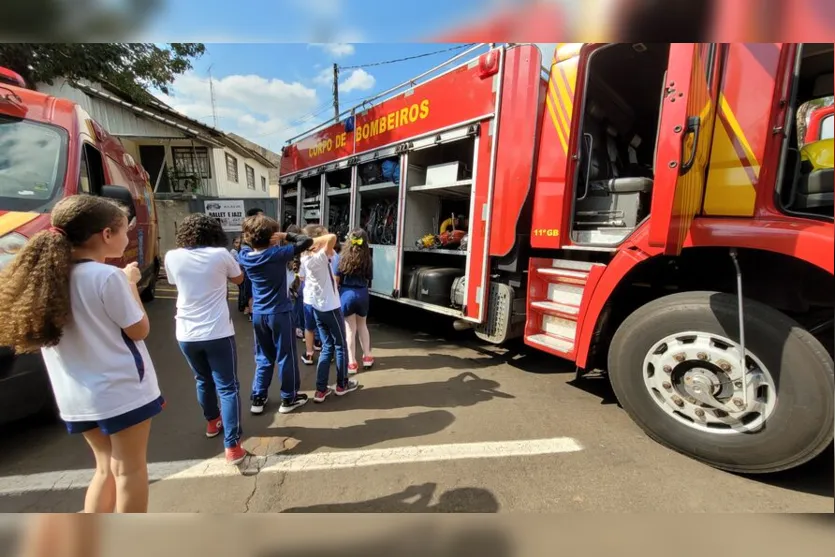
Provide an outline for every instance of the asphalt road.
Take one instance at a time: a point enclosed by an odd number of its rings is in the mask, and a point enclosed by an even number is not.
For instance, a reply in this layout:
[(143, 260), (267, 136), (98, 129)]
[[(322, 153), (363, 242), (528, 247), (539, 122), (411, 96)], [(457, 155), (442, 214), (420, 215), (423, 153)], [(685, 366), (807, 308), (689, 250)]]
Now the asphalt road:
[[(308, 406), (291, 415), (280, 415), (273, 404), (263, 416), (244, 415), (245, 446), (254, 454), (239, 470), (222, 462), (222, 439), (205, 439), (203, 419), (195, 398), (193, 378), (174, 341), (174, 294), (161, 289), (160, 298), (147, 307), (153, 327), (148, 343), (169, 406), (154, 423), (149, 451), (152, 473), (151, 512), (582, 512), (833, 512), (833, 451), (800, 469), (755, 480), (715, 470), (663, 448), (646, 437), (618, 407), (605, 379), (575, 380), (573, 368), (562, 361), (518, 345), (507, 349), (487, 346), (450, 331), (446, 318), (428, 318), (419, 312), (374, 301), (378, 314), (371, 331), (377, 364), (374, 370), (358, 374), (362, 389), (346, 397)], [(81, 510), (86, 476), (94, 461), (81, 439), (69, 437), (61, 425), (47, 418), (9, 426), (0, 441), (0, 512), (65, 512)], [(235, 311), (243, 395), (248, 398), (253, 368), (252, 333), (248, 322)], [(304, 387), (309, 393), (313, 386), (313, 367), (303, 366)]]

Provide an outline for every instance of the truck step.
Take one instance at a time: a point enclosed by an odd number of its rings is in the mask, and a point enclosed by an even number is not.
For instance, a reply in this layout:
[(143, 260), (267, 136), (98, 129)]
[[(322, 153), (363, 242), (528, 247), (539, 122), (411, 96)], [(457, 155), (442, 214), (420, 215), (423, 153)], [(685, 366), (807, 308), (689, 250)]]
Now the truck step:
[(547, 299), (558, 304), (574, 306), (579, 307), (581, 304), (584, 288), (581, 286), (563, 283), (554, 283), (548, 284), (547, 293)]
[(599, 263), (581, 261), (560, 259), (553, 259), (551, 267), (557, 269), (580, 271), (588, 272), (593, 268), (597, 266), (604, 266)]
[(541, 330), (547, 334), (556, 337), (564, 339), (573, 343), (576, 337), (577, 321), (573, 319), (568, 319), (547, 314), (542, 316), (541, 323)]
[(528, 342), (545, 347), (559, 352), (568, 354), (574, 349), (574, 342), (564, 339), (556, 338), (546, 334), (538, 334), (527, 337)]
[(588, 272), (582, 271), (571, 270), (549, 267), (541, 267), (536, 269), (538, 275), (546, 280), (578, 284), (585, 284), (588, 277)]
[(546, 300), (537, 301), (531, 302), (531, 307), (535, 310), (557, 316), (576, 320), (579, 314), (579, 306), (566, 305), (553, 302)]

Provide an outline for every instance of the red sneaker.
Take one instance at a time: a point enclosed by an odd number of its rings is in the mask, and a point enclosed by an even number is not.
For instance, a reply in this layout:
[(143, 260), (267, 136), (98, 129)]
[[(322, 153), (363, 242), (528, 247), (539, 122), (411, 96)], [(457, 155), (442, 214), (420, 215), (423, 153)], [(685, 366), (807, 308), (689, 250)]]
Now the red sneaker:
[(352, 363), (347, 366), (348, 375), (354, 375), (359, 372), (358, 371), (358, 364), (356, 363)]
[(233, 465), (237, 465), (243, 462), (247, 455), (248, 454), (244, 448), (239, 444), (234, 447), (230, 448), (226, 448), (225, 453), (227, 462)]
[(207, 422), (206, 435), (209, 438), (213, 438), (217, 436), (222, 428), (223, 426), (222, 421), (219, 417), (218, 419)]
[(332, 389), (328, 387), (323, 391), (317, 391), (314, 395), (314, 399), (313, 399), (315, 403), (321, 403), (325, 401), (327, 397), (333, 393)]
[(365, 369), (369, 369), (373, 366), (375, 361), (373, 357), (371, 356), (363, 356), (362, 360), (363, 368)]

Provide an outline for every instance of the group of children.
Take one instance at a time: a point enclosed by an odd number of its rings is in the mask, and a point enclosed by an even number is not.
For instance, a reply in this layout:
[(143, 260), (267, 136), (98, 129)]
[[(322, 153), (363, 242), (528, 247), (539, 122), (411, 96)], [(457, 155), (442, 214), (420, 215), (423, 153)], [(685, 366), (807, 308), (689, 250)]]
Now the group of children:
[[(51, 212), (51, 228), (32, 237), (0, 276), (0, 345), (12, 347), (17, 353), (42, 351), (59, 412), (70, 434), (82, 434), (95, 456), (96, 470), (85, 496), (84, 512), (147, 512), (148, 497), (147, 450), (151, 420), (166, 406), (145, 342), (151, 328), (136, 286), (142, 275), (134, 262), (123, 269), (105, 263), (122, 257), (135, 222), (120, 204), (98, 196), (74, 195), (58, 202)], [(168, 281), (177, 287), (176, 338), (194, 377), (208, 437), (223, 435), (227, 461), (239, 465), (248, 454), (242, 447), (241, 405), (235, 332), (227, 301), (227, 284), (248, 285), (242, 292), (253, 324), (256, 368), (251, 395), (251, 413), (263, 414), (276, 363), (280, 382), (280, 413), (288, 413), (306, 404), (309, 397), (301, 392), (296, 328), (304, 329), (307, 343), (302, 361), (312, 365), (316, 333), (321, 343), (313, 402), (322, 403), (332, 394), (342, 396), (358, 389), (358, 382), (349, 376), (358, 371), (354, 347), (357, 335), (362, 347), (364, 368), (373, 364), (366, 320), (372, 259), (364, 231), (350, 233), (335, 264), (337, 237), (318, 225), (280, 233), (278, 222), (259, 212), (245, 218), (240, 249), (232, 255), (219, 220), (200, 214), (188, 215), (177, 231), (177, 248), (167, 252), (164, 263)], [(330, 361), (336, 360), (336, 384), (329, 387)], [(305, 323), (299, 322), (299, 299)]]

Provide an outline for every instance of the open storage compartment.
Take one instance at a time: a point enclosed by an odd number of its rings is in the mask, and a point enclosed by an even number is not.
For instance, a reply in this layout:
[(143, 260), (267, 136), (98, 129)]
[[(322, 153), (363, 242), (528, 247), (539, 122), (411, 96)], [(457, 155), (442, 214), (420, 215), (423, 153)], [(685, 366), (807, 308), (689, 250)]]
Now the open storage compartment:
[(328, 231), (337, 235), (340, 241), (344, 241), (351, 229), (350, 216), (350, 210), (352, 175), (353, 171), (351, 167), (344, 166), (340, 167), (334, 165), (325, 169), (325, 184), (324, 189), (325, 193), (323, 211), (324, 216), (322, 221)]
[(299, 180), (294, 180), (282, 184), (280, 190), (281, 201), (280, 216), (280, 222), (282, 230), (286, 230), (290, 225), (298, 224), (298, 196)]
[(403, 233), (403, 255), (400, 297), (438, 306), (460, 309), (463, 304), (467, 257), (467, 243), (470, 218), (476, 136), (462, 129), (446, 137), (439, 135), (424, 145), (419, 145), (407, 155), (409, 170), (407, 177)]
[(300, 190), (302, 196), (301, 201), (301, 213), (299, 221), (300, 226), (304, 227), (309, 224), (317, 224), (321, 223), (321, 203), (322, 175), (318, 174), (316, 175), (302, 178)]
[(396, 154), (393, 147), (360, 156), (357, 166), (357, 222), (367, 233), (373, 259), (373, 279), (370, 290), (390, 297), (394, 291), (397, 254), (398, 206), (401, 156)]

